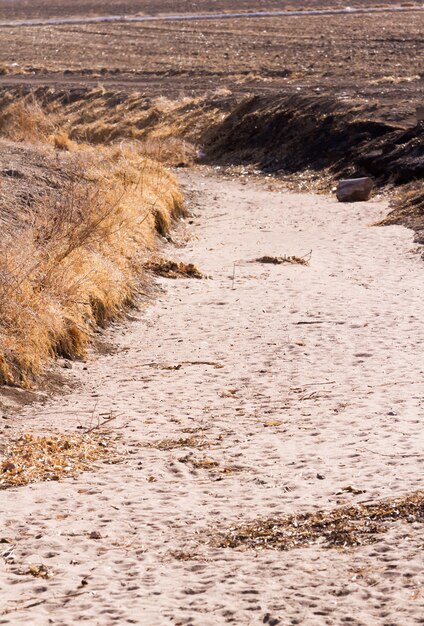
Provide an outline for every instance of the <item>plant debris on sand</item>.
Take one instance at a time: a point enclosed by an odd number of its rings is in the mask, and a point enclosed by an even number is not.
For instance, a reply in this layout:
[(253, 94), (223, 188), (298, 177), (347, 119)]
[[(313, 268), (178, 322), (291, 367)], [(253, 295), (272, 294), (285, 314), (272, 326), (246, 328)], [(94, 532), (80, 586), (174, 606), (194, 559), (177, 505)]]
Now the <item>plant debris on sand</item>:
[(164, 439), (151, 442), (147, 444), (147, 447), (157, 449), (162, 451), (166, 451), (176, 449), (183, 447), (188, 447), (200, 449), (206, 448), (210, 446), (211, 442), (206, 439), (201, 439), (197, 437), (187, 437), (189, 438), (171, 439)]
[(94, 461), (110, 456), (111, 450), (111, 445), (104, 434), (53, 434), (46, 436), (38, 436), (26, 433), (13, 442), (7, 451), (5, 460), (0, 463), (0, 489), (23, 486), (33, 482), (46, 481), (57, 481), (92, 468)]
[(237, 465), (223, 465), (218, 461), (209, 457), (195, 457), (192, 452), (178, 459), (179, 462), (189, 465), (193, 470), (201, 469), (208, 470), (214, 476), (216, 480), (221, 480), (221, 475), (226, 475), (241, 472), (243, 468)]
[(329, 548), (358, 546), (371, 543), (376, 540), (376, 535), (386, 532), (389, 522), (403, 521), (410, 522), (424, 522), (424, 492), (416, 492), (411, 495), (389, 499), (373, 504), (362, 504), (337, 508), (331, 511), (320, 511), (309, 513), (293, 514), (275, 518), (266, 518), (233, 527), (226, 531), (217, 532), (207, 539), (210, 544), (224, 548), (232, 548), (243, 547), (256, 550), (271, 549), (286, 550), (314, 545), (320, 543)]
[(276, 265), (285, 264), (290, 264), (309, 265), (309, 260), (305, 257), (291, 256), (287, 256), (279, 257), (266, 255), (256, 259), (255, 262), (265, 264), (272, 264)]
[(191, 263), (177, 262), (160, 258), (155, 260), (151, 260), (145, 264), (145, 268), (150, 271), (159, 276), (174, 279), (181, 277), (187, 277), (200, 279), (204, 277), (204, 276), (196, 266)]
[(27, 569), (25, 569), (20, 573), (23, 575), (30, 575), (36, 578), (48, 579), (52, 577), (52, 573), (50, 569), (46, 565), (42, 564), (30, 564)]

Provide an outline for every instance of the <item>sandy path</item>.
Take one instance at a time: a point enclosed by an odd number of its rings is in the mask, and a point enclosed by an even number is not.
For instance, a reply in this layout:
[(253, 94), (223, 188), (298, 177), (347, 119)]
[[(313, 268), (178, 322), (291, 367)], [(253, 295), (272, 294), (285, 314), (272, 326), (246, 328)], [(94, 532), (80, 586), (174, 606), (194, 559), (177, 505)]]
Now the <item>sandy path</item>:
[[(28, 409), (25, 418), (35, 429), (58, 424), (74, 429), (97, 404), (97, 412), (116, 411), (127, 454), (124, 462), (60, 483), (45, 483), (0, 493), (0, 535), (13, 539), (15, 566), (0, 561), (0, 624), (67, 625), (77, 623), (209, 626), (221, 624), (394, 625), (424, 624), (423, 524), (396, 523), (372, 545), (346, 550), (330, 550), (315, 546), (285, 552), (214, 549), (199, 543), (202, 529), (271, 514), (306, 511), (411, 492), (422, 486), (423, 459), (424, 369), (422, 321), (423, 262), (411, 250), (411, 233), (399, 227), (367, 228), (387, 208), (379, 202), (343, 205), (330, 198), (273, 192), (257, 186), (191, 173), (184, 179), (186, 187), (194, 190), (195, 236), (185, 249), (166, 253), (195, 262), (212, 280), (161, 281), (165, 289), (154, 305), (114, 336), (119, 351), (73, 367), (82, 384), (78, 391), (49, 403), (44, 409)], [(150, 441), (196, 436), (209, 442), (209, 449), (183, 447), (165, 451), (143, 447)], [(303, 255), (312, 249), (311, 267), (248, 263), (259, 255)], [(47, 582), (17, 573), (23, 564), (43, 562), (56, 574)], [(194, 461), (207, 457), (219, 463), (213, 468), (196, 467)], [(336, 493), (348, 485), (365, 491), (361, 494)], [(179, 370), (158, 369), (147, 364), (182, 365)], [(101, 539), (89, 539), (92, 530), (101, 533)], [(281, 425), (263, 426), (267, 421), (281, 421)]]

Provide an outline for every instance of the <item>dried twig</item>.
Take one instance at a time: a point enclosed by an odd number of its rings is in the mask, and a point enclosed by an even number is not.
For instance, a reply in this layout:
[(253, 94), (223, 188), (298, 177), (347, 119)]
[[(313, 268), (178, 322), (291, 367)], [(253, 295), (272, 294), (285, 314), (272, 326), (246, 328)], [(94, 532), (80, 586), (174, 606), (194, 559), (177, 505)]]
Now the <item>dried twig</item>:
[(84, 434), (88, 434), (91, 433), (96, 430), (100, 430), (104, 426), (110, 422), (116, 419), (118, 416), (117, 414), (110, 414), (109, 417), (105, 418), (101, 423), (100, 420), (100, 416), (98, 419), (98, 423), (94, 426), (87, 429), (83, 431)]
[(232, 285), (231, 289), (234, 290), (235, 288), (235, 275), (236, 269), (236, 265), (234, 262), (233, 267), (232, 281)]
[(345, 321), (329, 320), (317, 320), (313, 321), (300, 321), (296, 322), (296, 325), (308, 325), (317, 324), (332, 323), (340, 325), (342, 325), (346, 323)]
[(380, 456), (393, 458), (394, 457), (400, 457), (404, 458), (411, 457), (423, 457), (423, 454), (417, 453), (394, 453), (390, 454), (382, 453), (370, 449), (365, 447), (357, 449), (360, 451), (366, 451)]

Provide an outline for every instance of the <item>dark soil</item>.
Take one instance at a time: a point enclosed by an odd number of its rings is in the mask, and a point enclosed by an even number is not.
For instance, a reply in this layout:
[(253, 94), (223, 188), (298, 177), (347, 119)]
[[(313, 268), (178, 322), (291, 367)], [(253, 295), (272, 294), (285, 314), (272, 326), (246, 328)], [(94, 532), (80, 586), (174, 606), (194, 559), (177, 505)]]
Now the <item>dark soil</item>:
[[(93, 0), (43, 0), (0, 0), (0, 19), (10, 20), (58, 17), (64, 17), (118, 14), (135, 14), (139, 13), (151, 15), (177, 13), (191, 13), (224, 11), (234, 8), (234, 4), (226, 0), (115, 0), (111, 3)], [(346, 3), (341, 0), (300, 0), (241, 0), (237, 0), (237, 11), (262, 10), (276, 10), (306, 8), (333, 8), (337, 6), (345, 7)], [(348, 4), (352, 6), (360, 6), (373, 5), (373, 1), (354, 0)], [(398, 5), (397, 0), (385, 0), (384, 5)]]
[[(422, 104), (423, 88), (421, 55), (424, 41), (424, 11), (412, 14), (344, 15), (217, 20), (205, 22), (87, 24), (1, 29), (0, 66), (0, 86), (46, 87), (58, 89), (93, 88), (103, 85), (108, 90), (139, 91), (148, 97), (163, 96), (174, 98), (203, 95), (221, 88), (229, 89), (236, 96), (251, 94), (271, 95), (301, 93), (361, 99), (376, 117), (391, 122), (413, 125), (416, 107)], [(42, 7), (46, 17), (61, 6), (65, 14), (71, 10), (69, 3), (27, 3), (27, 7)], [(198, 10), (213, 10), (234, 7), (228, 0), (198, 2)], [(251, 8), (272, 8), (277, 2), (250, 2)], [(160, 2), (138, 3), (148, 10)], [(178, 3), (171, 3), (174, 11), (178, 9)], [(75, 3), (75, 9), (88, 3)], [(160, 3), (164, 12), (166, 3)]]
[(318, 171), (330, 168), (334, 173), (345, 176), (372, 176), (381, 183), (403, 184), (424, 176), (424, 122), (406, 130), (399, 126), (371, 119), (365, 106), (352, 102), (342, 102), (326, 97), (297, 95), (293, 96), (256, 96), (245, 100), (219, 125), (210, 130), (206, 135), (208, 160), (212, 162), (239, 164), (254, 163), (267, 172), (293, 173), (307, 169)]

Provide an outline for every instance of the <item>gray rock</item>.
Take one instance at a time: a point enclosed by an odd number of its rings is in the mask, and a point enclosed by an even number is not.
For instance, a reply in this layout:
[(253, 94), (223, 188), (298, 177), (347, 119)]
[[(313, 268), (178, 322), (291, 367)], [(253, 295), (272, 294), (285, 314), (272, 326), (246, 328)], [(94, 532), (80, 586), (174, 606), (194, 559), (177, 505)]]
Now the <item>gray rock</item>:
[(414, 242), (420, 244), (424, 244), (424, 230), (420, 230), (418, 231), (417, 231), (414, 238)]
[(363, 178), (339, 180), (336, 192), (337, 199), (341, 202), (348, 202), (365, 201), (369, 199), (374, 185), (372, 179), (364, 176)]

